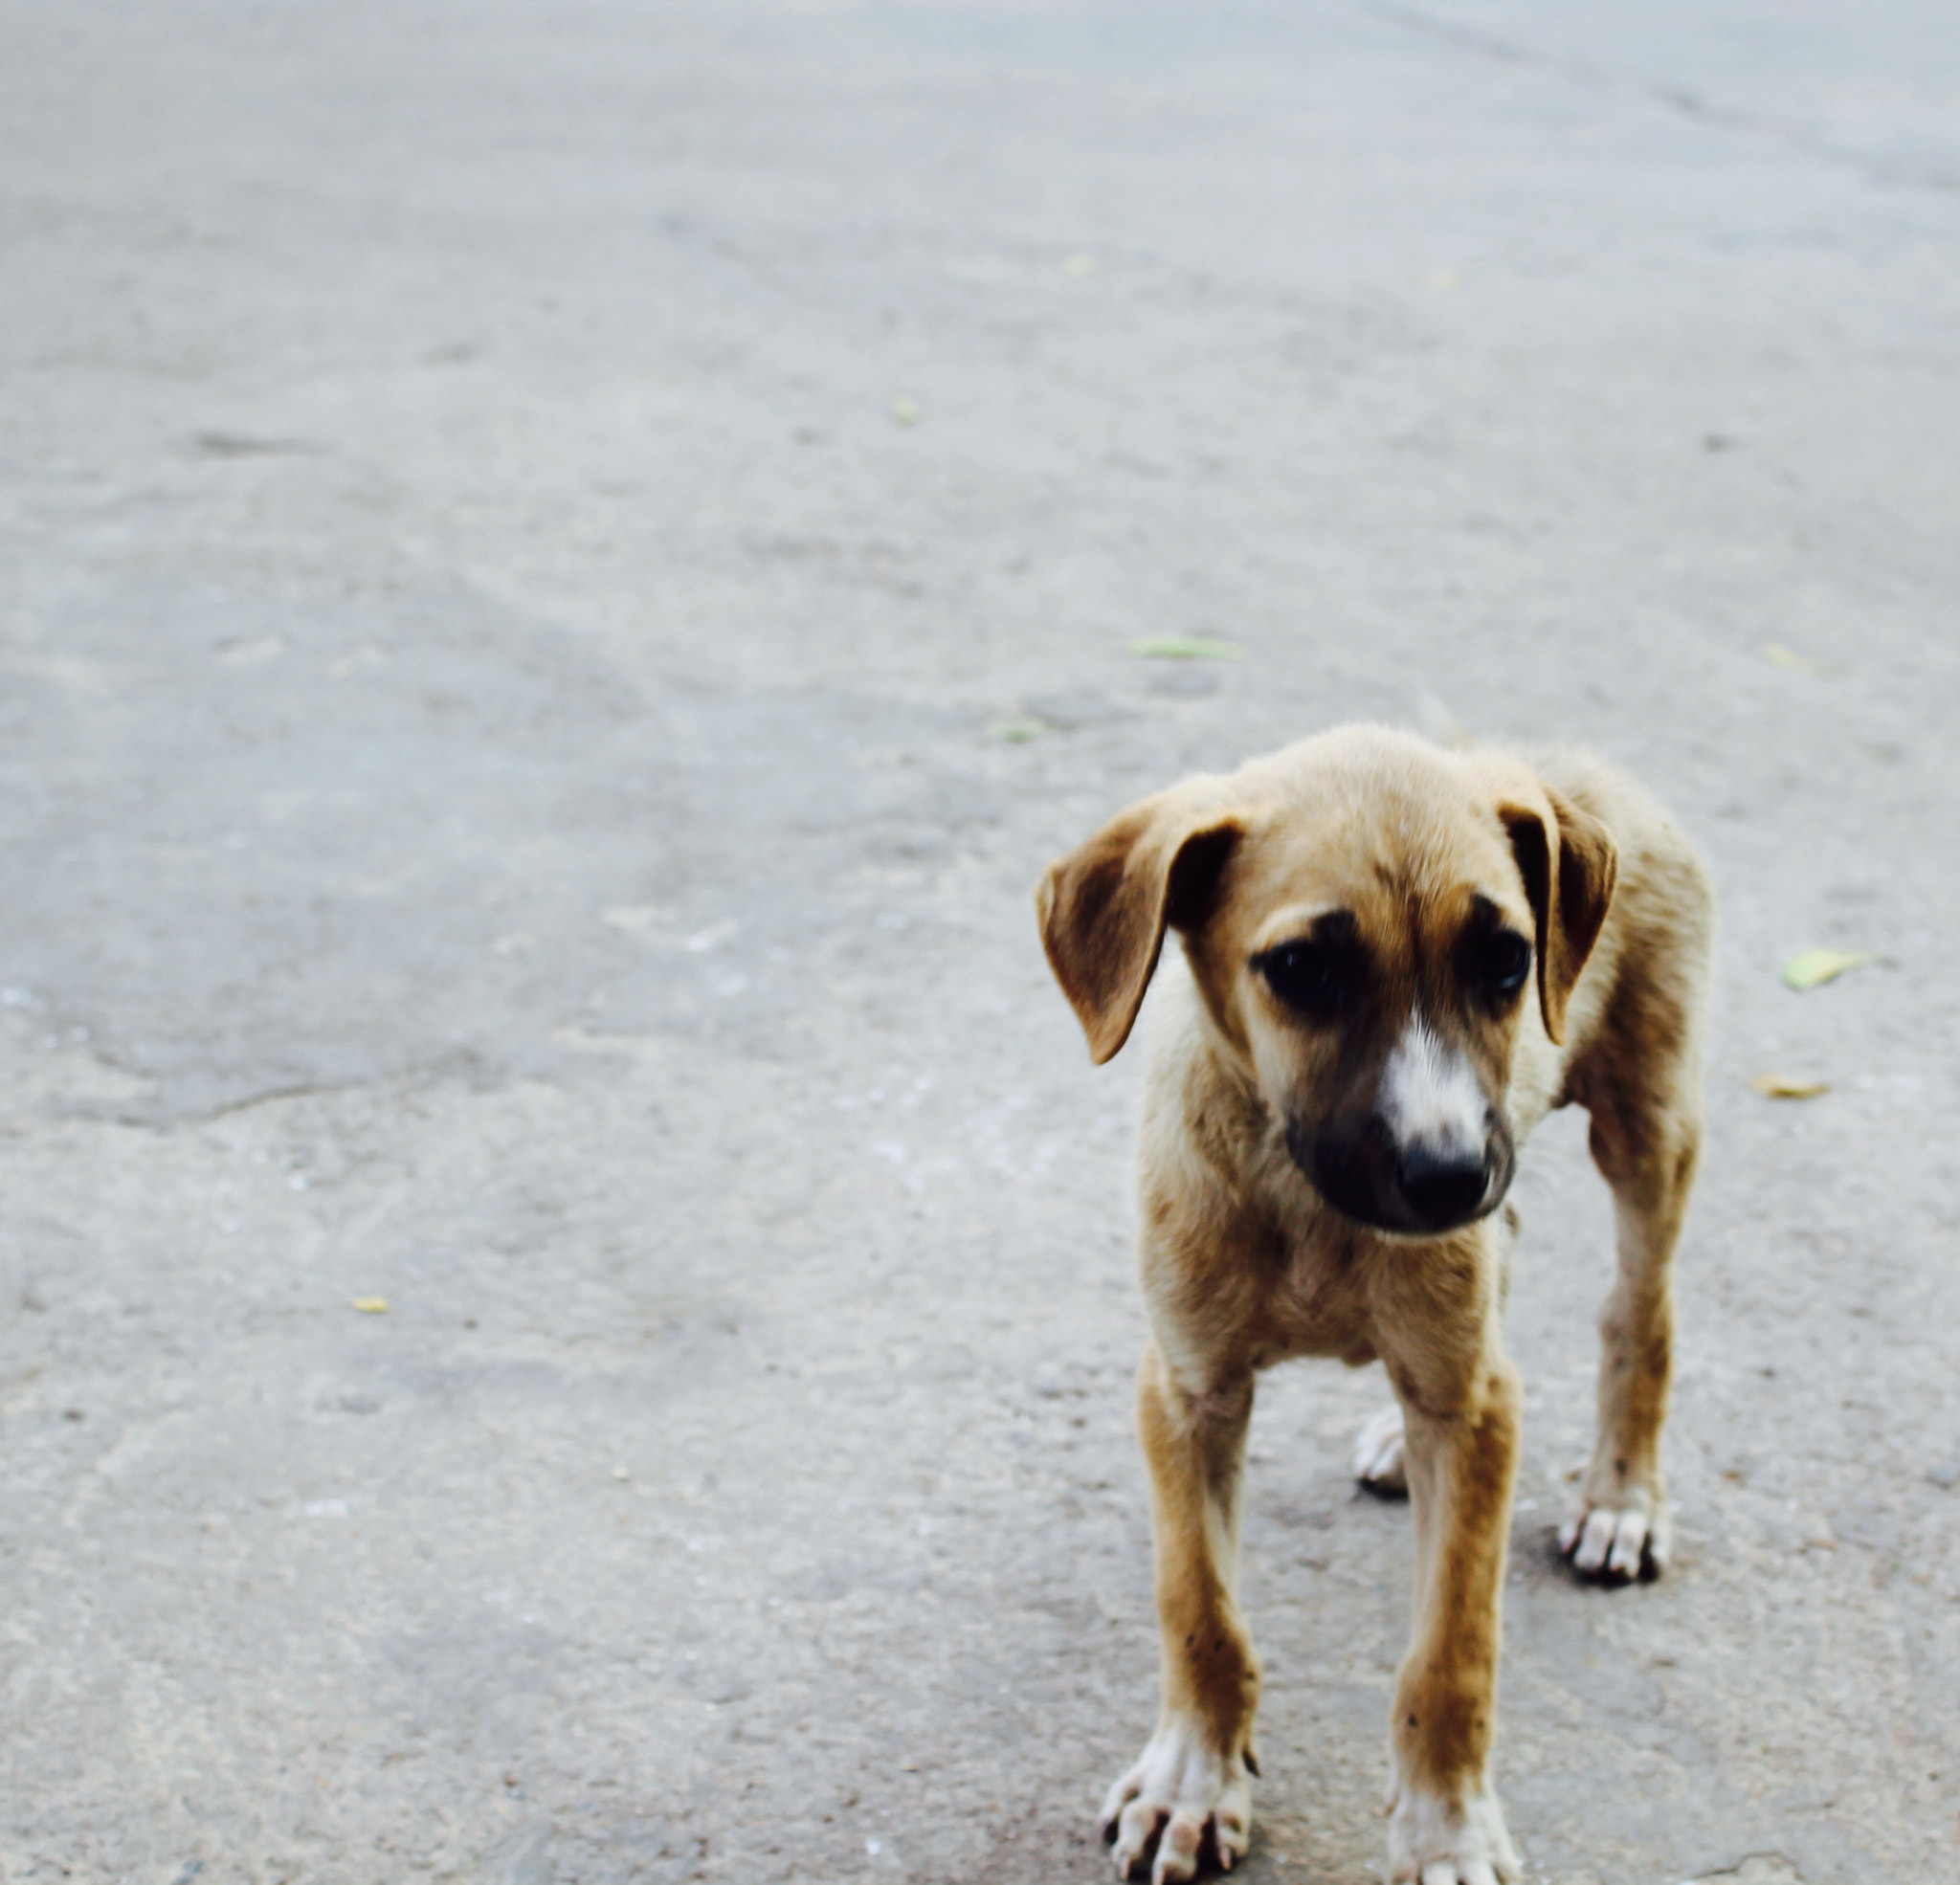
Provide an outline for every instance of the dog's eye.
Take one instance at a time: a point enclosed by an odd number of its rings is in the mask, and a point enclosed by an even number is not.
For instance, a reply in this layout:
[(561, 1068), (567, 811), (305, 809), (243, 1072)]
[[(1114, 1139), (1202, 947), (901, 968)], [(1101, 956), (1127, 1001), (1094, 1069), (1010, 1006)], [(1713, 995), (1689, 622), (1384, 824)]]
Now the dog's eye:
[(1498, 929), (1478, 938), (1472, 948), (1470, 965), (1475, 980), (1487, 990), (1494, 993), (1508, 994), (1522, 987), (1529, 972), (1531, 964), (1531, 947), (1523, 936), (1509, 929)]
[(1350, 966), (1343, 953), (1310, 941), (1280, 944), (1258, 957), (1256, 965), (1276, 995), (1289, 1006), (1310, 1015), (1325, 1018), (1338, 1013), (1348, 999), (1351, 983)]

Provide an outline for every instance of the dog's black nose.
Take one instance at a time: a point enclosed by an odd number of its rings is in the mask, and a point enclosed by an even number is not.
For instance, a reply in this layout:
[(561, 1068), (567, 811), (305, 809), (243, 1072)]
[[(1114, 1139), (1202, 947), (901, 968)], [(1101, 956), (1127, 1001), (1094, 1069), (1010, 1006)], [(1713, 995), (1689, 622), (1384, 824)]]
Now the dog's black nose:
[(1402, 1151), (1396, 1163), (1398, 1187), (1411, 1211), (1429, 1229), (1443, 1230), (1466, 1222), (1476, 1214), (1484, 1198), (1490, 1173), (1484, 1157), (1453, 1151), (1439, 1154), (1418, 1144)]

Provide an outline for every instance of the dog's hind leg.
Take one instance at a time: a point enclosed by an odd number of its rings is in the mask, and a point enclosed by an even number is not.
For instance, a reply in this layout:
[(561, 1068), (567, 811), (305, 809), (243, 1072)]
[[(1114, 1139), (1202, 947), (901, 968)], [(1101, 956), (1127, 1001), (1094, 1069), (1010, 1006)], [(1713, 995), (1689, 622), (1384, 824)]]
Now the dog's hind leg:
[(1139, 1760), (1111, 1788), (1102, 1811), (1102, 1830), (1122, 1877), (1148, 1875), (1155, 1885), (1191, 1879), (1208, 1855), (1224, 1871), (1246, 1853), (1251, 1823), (1252, 1735), (1259, 1687), (1258, 1666), (1236, 1597), (1239, 1488), (1254, 1390), (1251, 1376), (1201, 1388), (1179, 1383), (1153, 1342), (1139, 1371), (1139, 1426), (1151, 1479), (1158, 1609), (1162, 1633), (1162, 1706), (1157, 1728)]
[(1657, 1577), (1665, 1565), (1672, 1538), (1659, 1449), (1671, 1381), (1673, 1328), (1672, 1265), (1699, 1151), (1699, 1120), (1648, 1120), (1631, 1132), (1621, 1120), (1595, 1108), (1591, 1139), (1595, 1161), (1615, 1189), (1618, 1272), (1600, 1316), (1601, 1349), (1596, 1446), (1574, 1505), (1560, 1529), (1560, 1543), (1579, 1572), (1614, 1581)]
[(1602, 1050), (1573, 1086), (1591, 1115), (1589, 1142), (1595, 1164), (1613, 1189), (1616, 1223), (1616, 1276), (1602, 1310), (1597, 1433), (1594, 1453), (1560, 1534), (1561, 1545), (1580, 1573), (1615, 1582), (1658, 1576), (1666, 1564), (1672, 1535), (1659, 1449), (1671, 1381), (1674, 1311), (1671, 1271), (1699, 1156), (1702, 1125), (1700, 1028), (1704, 956), (1681, 961), (1672, 979), (1650, 972), (1635, 987), (1618, 991)]
[(1352, 1471), (1358, 1486), (1381, 1498), (1404, 1498), (1408, 1492), (1406, 1466), (1406, 1424), (1400, 1404), (1392, 1404), (1370, 1416), (1357, 1434), (1351, 1456)]

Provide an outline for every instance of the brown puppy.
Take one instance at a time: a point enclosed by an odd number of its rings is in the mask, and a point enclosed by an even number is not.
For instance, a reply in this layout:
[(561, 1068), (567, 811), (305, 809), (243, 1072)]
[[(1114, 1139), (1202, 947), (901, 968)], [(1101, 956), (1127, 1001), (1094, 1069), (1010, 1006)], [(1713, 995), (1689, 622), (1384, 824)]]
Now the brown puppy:
[(1127, 1039), (1169, 926), (1183, 939), (1155, 1016), (1140, 1147), (1141, 1274), (1153, 1337), (1140, 1366), (1140, 1430), (1152, 1482), (1164, 1700), (1156, 1731), (1103, 1809), (1120, 1874), (1188, 1880), (1208, 1851), (1224, 1869), (1247, 1850), (1259, 1669), (1235, 1597), (1238, 1492), (1256, 1371), (1295, 1355), (1387, 1364), (1405, 1432), (1373, 1436), (1374, 1471), (1406, 1473), (1416, 1535), (1416, 1627), (1397, 1682), (1392, 1726), (1391, 1878), (1429, 1885), (1493, 1885), (1518, 1865), (1487, 1774), (1520, 1394), (1499, 1328), (1516, 1213), (1502, 1207), (1520, 1142), (1549, 1108), (1576, 1101), (1591, 1111), (1591, 1149), (1616, 1200), (1619, 1274), (1603, 1311), (1597, 1449), (1563, 1539), (1581, 1570), (1611, 1577), (1659, 1573), (1669, 1539), (1659, 1446), (1671, 1369), (1671, 1264), (1701, 1138), (1700, 1034), (1714, 921), (1709, 883), (1693, 849), (1634, 783), (1589, 757), (1443, 751), (1407, 733), (1354, 726), (1299, 744), (1226, 777), (1198, 777), (1131, 807), (1046, 874), (1036, 898), (1048, 958), (1101, 1063)]

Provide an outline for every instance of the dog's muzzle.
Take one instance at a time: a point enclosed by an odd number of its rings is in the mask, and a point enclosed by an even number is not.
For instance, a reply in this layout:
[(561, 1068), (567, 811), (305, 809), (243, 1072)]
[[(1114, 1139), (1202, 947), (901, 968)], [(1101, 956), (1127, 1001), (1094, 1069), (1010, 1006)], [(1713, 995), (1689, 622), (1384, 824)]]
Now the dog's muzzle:
[(1399, 1144), (1387, 1120), (1375, 1113), (1348, 1128), (1332, 1121), (1318, 1131), (1301, 1124), (1288, 1125), (1288, 1150), (1329, 1206), (1372, 1229), (1414, 1236), (1441, 1235), (1490, 1213), (1502, 1202), (1515, 1171), (1515, 1153), (1505, 1121), (1493, 1111), (1486, 1118), (1483, 1142), (1474, 1147), (1418, 1140)]

